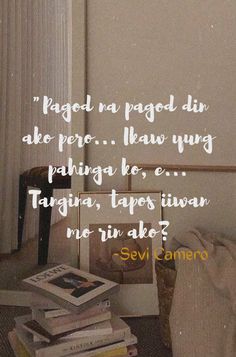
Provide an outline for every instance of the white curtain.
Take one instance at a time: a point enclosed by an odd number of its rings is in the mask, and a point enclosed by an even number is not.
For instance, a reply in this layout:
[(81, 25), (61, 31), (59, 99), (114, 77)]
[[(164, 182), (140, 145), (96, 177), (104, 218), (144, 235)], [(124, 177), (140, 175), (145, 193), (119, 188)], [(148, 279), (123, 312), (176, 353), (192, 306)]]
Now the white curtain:
[[(0, 0), (0, 31), (1, 44), (0, 61), (1, 65), (0, 76), (0, 108), (1, 112), (0, 129), (0, 146), (1, 151), (0, 170), (0, 221), (1, 225), (0, 242), (0, 253), (9, 253), (17, 247), (18, 185), (19, 174), (25, 170), (36, 166), (52, 164), (59, 165), (65, 164), (69, 153), (67, 149), (62, 153), (58, 153), (57, 146), (52, 144), (48, 145), (27, 146), (21, 142), (22, 136), (32, 133), (34, 125), (38, 126), (41, 132), (55, 135), (61, 132), (67, 134), (70, 129), (59, 116), (51, 115), (47, 117), (43, 116), (40, 103), (33, 103), (33, 96), (47, 95), (62, 103), (68, 101), (70, 97), (70, 26), (71, 19), (70, 8), (70, 0)], [(36, 236), (38, 228), (38, 212), (33, 212), (30, 200), (28, 201), (25, 224), (24, 239)], [(53, 216), (53, 222), (59, 219), (59, 215), (54, 211)], [(66, 193), (61, 191), (60, 196)]]

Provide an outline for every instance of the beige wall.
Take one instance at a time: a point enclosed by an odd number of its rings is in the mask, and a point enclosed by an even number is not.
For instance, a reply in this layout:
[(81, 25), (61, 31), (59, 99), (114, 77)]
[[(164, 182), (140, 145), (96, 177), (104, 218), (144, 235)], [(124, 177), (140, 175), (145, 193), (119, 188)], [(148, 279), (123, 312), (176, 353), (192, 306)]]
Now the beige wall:
[[(116, 102), (134, 101), (146, 103), (164, 101), (170, 93), (175, 95), (177, 104), (182, 104), (189, 93), (211, 106), (205, 114), (197, 115), (180, 112), (161, 114), (155, 124), (148, 124), (142, 117), (133, 116), (129, 124), (134, 125), (139, 132), (164, 132), (168, 135), (175, 134), (210, 133), (217, 137), (212, 155), (206, 155), (200, 147), (187, 148), (183, 155), (179, 155), (175, 147), (171, 145), (160, 147), (130, 147), (127, 151), (121, 145), (105, 151), (103, 147), (90, 146), (88, 150), (88, 161), (90, 165), (114, 163), (118, 164), (121, 156), (126, 156), (129, 162), (216, 165), (234, 165), (236, 150), (235, 132), (236, 128), (235, 110), (236, 77), (234, 68), (236, 48), (235, 36), (236, 26), (236, 2), (217, 0), (180, 0), (176, 1), (166, 0), (112, 0), (89, 0), (88, 5), (87, 21), (88, 25), (88, 50), (87, 73), (88, 93), (92, 95), (95, 103), (99, 101)], [(170, 217), (172, 222), (172, 234), (193, 224), (226, 232), (236, 233), (234, 219), (236, 195), (235, 176), (229, 175), (226, 182), (225, 177), (208, 174), (203, 180), (196, 174), (183, 181), (174, 181), (147, 179), (146, 184), (136, 182), (135, 189), (163, 189), (176, 195), (193, 194), (208, 194), (214, 203), (210, 208), (195, 211), (193, 220), (192, 210), (165, 212), (166, 218)], [(93, 111), (88, 116), (88, 132), (102, 138), (122, 138), (122, 128), (125, 122), (121, 115), (112, 116), (108, 113), (102, 116)], [(117, 177), (105, 181), (101, 189), (126, 189), (125, 179)], [(97, 190), (97, 186), (90, 180), (88, 189)]]

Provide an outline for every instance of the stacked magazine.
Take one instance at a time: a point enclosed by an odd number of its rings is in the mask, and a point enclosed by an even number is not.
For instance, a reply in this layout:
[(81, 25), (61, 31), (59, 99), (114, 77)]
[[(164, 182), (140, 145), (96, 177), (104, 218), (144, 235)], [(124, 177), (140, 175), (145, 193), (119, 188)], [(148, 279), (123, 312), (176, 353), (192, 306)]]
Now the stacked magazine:
[(58, 357), (62, 356), (95, 357), (118, 357), (137, 356), (137, 339), (131, 332), (130, 328), (122, 319), (112, 314), (109, 296), (119, 290), (119, 285), (113, 282), (65, 265), (60, 265), (54, 268), (47, 270), (24, 280), (23, 284), (36, 293), (31, 303), (31, 314), (15, 318), (15, 328), (9, 334), (9, 341), (16, 357)]

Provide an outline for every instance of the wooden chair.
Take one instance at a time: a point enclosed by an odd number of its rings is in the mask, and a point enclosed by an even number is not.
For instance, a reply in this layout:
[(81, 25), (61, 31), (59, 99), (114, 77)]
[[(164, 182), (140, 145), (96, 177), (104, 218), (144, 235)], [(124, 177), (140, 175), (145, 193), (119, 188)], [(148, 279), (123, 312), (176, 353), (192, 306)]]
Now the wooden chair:
[[(18, 250), (21, 250), (24, 222), (25, 212), (27, 196), (27, 191), (28, 187), (33, 187), (37, 188), (41, 190), (40, 199), (45, 197), (48, 199), (53, 196), (53, 189), (71, 189), (71, 176), (63, 176), (60, 174), (54, 174), (53, 178), (53, 182), (50, 184), (48, 181), (48, 166), (44, 166), (42, 167), (35, 167), (31, 169), (26, 171), (20, 175), (19, 180), (19, 196), (18, 219)], [(39, 222), (38, 245), (38, 264), (43, 265), (47, 264), (50, 231), (51, 219), (51, 207), (46, 207), (40, 206), (39, 211)]]

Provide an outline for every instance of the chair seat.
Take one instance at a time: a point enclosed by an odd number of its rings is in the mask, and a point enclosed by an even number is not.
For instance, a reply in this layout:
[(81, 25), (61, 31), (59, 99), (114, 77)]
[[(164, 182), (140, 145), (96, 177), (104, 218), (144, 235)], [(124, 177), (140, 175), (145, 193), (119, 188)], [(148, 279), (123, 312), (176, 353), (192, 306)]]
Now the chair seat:
[(46, 186), (54, 188), (70, 188), (71, 186), (71, 177), (67, 175), (68, 176), (63, 176), (59, 173), (55, 173), (53, 176), (53, 182), (51, 183), (48, 182), (48, 166), (38, 166), (40, 167), (35, 167), (30, 169), (26, 171), (21, 175), (24, 181), (24, 184), (29, 186), (42, 187), (46, 187)]

